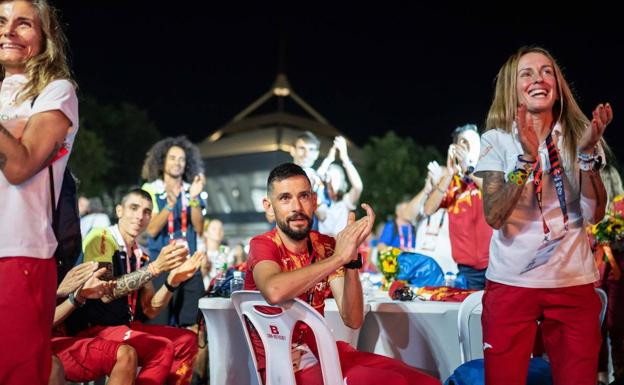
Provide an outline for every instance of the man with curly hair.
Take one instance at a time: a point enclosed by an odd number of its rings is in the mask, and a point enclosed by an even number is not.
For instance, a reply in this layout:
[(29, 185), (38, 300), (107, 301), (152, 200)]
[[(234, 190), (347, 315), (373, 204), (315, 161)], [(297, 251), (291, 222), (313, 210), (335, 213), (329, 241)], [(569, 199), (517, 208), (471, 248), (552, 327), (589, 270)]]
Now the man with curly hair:
[[(204, 204), (199, 195), (204, 187), (203, 165), (198, 149), (185, 136), (165, 138), (154, 144), (148, 152), (143, 166), (142, 177), (147, 181), (142, 188), (149, 192), (153, 201), (153, 214), (147, 229), (149, 255), (156, 256), (164, 246), (174, 243), (186, 245), (192, 255), (197, 249), (197, 235), (203, 233), (204, 218), (202, 212)], [(203, 295), (204, 290), (200, 272), (178, 287), (168, 308), (163, 310), (151, 323), (184, 326), (194, 325), (197, 319), (199, 298)], [(164, 283), (163, 278), (154, 279), (154, 285), (157, 290)]]

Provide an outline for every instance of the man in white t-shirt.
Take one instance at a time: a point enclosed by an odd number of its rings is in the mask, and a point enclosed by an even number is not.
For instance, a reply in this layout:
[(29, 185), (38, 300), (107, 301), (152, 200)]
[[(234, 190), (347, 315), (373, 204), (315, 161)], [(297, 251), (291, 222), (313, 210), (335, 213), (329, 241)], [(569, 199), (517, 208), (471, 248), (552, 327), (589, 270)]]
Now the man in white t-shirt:
[[(319, 220), (319, 232), (331, 236), (336, 236), (340, 231), (346, 227), (349, 212), (355, 209), (363, 189), (363, 183), (357, 170), (350, 159), (347, 150), (347, 143), (345, 137), (339, 136), (335, 138), (333, 145), (318, 170), (318, 174), (324, 179), (328, 197), (326, 201), (320, 202), (316, 214)], [(334, 163), (337, 151), (343, 166)], [(347, 192), (348, 182), (352, 186)]]
[[(2, 77), (0, 88), (0, 198), (0, 280), (2, 287), (0, 294), (0, 339), (4, 345), (0, 352), (0, 384), (47, 384), (51, 366), (51, 352), (50, 339), (55, 302), (56, 268), (53, 257), (57, 244), (52, 227), (52, 216), (49, 166), (51, 163), (54, 186), (61, 186), (64, 171), (78, 127), (78, 102), (65, 57), (63, 32), (58, 20), (45, 1), (38, 2), (37, 8), (29, 1), (7, 1), (0, 6), (0, 61)], [(54, 199), (58, 199), (59, 192), (57, 188)]]

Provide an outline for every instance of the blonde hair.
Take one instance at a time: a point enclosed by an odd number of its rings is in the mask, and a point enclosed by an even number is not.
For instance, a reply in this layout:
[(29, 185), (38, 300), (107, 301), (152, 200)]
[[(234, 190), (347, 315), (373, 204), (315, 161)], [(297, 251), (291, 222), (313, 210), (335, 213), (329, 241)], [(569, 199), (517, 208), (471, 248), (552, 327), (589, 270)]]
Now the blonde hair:
[[(42, 38), (41, 49), (39, 53), (28, 60), (25, 67), (25, 74), (28, 80), (18, 98), (18, 102), (22, 102), (29, 99), (34, 98), (41, 93), (44, 88), (52, 81), (60, 79), (64, 79), (69, 80), (76, 88), (76, 83), (72, 78), (66, 56), (66, 50), (67, 41), (59, 20), (56, 9), (50, 5), (46, 0), (19, 0), (29, 2), (37, 12), (39, 18)], [(0, 80), (4, 79), (5, 75), (5, 70), (1, 67), (0, 76)], [(17, 0), (0, 0), (0, 4), (9, 2), (13, 2)]]
[(618, 171), (617, 168), (609, 163), (607, 163), (604, 168), (600, 172), (601, 178), (605, 187), (607, 194), (607, 206), (611, 205), (611, 203), (616, 196), (624, 194), (624, 187), (622, 183), (622, 180)]
[[(555, 73), (559, 98), (553, 107), (553, 117), (562, 125), (563, 137), (564, 156), (569, 161), (574, 161), (577, 149), (577, 143), (590, 123), (579, 107), (568, 84), (563, 75), (561, 69), (554, 58), (546, 49), (535, 46), (523, 46), (507, 59), (497, 74), (494, 96), (487, 116), (485, 130), (499, 128), (511, 134), (512, 126), (516, 116), (519, 103), (517, 93), (517, 82), (518, 64), (522, 56), (529, 53), (538, 53), (547, 57), (552, 63)], [(606, 144), (602, 138), (601, 143), (606, 151)]]

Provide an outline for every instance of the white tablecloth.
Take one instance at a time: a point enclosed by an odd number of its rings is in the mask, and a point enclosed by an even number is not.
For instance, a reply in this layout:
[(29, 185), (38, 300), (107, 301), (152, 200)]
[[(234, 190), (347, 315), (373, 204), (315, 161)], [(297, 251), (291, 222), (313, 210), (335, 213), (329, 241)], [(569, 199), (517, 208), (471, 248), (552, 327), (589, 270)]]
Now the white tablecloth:
[(371, 304), (371, 309), (366, 318), (359, 337), (358, 350), (372, 352), (400, 360), (409, 365), (419, 369), (444, 381), (460, 363), (460, 352), (458, 339), (457, 316), (460, 303), (446, 302), (423, 301), (401, 302), (383, 298), (376, 298)]
[[(241, 323), (229, 298), (202, 298), (199, 302), (199, 307), (205, 317), (208, 341), (209, 355), (210, 385), (238, 385), (243, 384), (258, 385), (251, 356), (245, 338)], [(327, 299), (325, 305), (325, 317), (337, 340), (345, 341), (356, 347), (360, 330), (354, 330), (345, 326), (340, 317), (336, 304), (333, 299)], [(365, 305), (365, 313), (370, 307)]]

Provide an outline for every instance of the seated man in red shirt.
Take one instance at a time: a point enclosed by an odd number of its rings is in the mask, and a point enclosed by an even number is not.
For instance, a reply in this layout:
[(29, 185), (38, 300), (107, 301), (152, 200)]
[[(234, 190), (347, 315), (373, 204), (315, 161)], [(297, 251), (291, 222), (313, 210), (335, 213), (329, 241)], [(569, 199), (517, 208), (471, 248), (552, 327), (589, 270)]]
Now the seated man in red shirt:
[[(307, 302), (322, 314), (327, 288), (331, 289), (344, 323), (351, 328), (359, 328), (363, 322), (363, 297), (358, 272), (361, 262), (357, 256), (357, 248), (370, 233), (374, 222), (374, 212), (370, 206), (362, 204), (368, 215), (355, 222), (354, 214), (350, 213), (347, 227), (334, 238), (310, 230), (317, 200), (304, 170), (295, 164), (287, 163), (274, 168), (268, 178), (267, 189), (268, 197), (262, 201), (266, 212), (276, 219), (275, 229), (251, 239), (245, 284), (246, 289), (259, 290), (269, 303), (275, 304), (297, 297)], [(439, 384), (438, 380), (416, 370), (399, 361), (371, 353), (359, 352), (346, 343), (338, 341), (337, 345), (343, 374), (348, 383), (363, 385), (384, 384)], [(304, 326), (292, 334), (298, 338), (293, 343), (299, 359), (293, 364), (298, 385), (322, 384), (321, 368), (314, 358), (317, 354), (312, 333)], [(255, 342), (259, 368), (263, 379), (265, 364), (261, 342), (258, 337)], [(303, 364), (312, 360), (312, 364)]]

